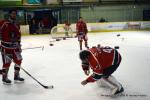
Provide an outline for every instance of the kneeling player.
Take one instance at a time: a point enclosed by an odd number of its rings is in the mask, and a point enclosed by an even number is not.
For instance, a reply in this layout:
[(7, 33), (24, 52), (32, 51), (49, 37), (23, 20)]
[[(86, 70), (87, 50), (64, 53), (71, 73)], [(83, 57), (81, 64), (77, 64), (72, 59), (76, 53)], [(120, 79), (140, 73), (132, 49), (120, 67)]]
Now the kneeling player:
[(87, 77), (90, 73), (90, 67), (93, 71), (93, 74), (91, 75), (85, 80), (81, 82), (82, 85), (86, 85), (88, 83), (93, 82), (101, 80), (100, 79), (104, 81), (106, 85), (113, 89), (112, 91), (112, 95), (115, 95), (119, 93), (122, 93), (124, 90), (122, 86), (111, 74), (117, 69), (120, 64), (121, 60), (121, 56), (117, 50), (109, 47), (103, 47), (97, 46), (99, 47), (93, 47), (87, 50), (84, 50), (79, 53), (80, 58), (82, 62), (82, 68), (86, 76), (87, 74)]

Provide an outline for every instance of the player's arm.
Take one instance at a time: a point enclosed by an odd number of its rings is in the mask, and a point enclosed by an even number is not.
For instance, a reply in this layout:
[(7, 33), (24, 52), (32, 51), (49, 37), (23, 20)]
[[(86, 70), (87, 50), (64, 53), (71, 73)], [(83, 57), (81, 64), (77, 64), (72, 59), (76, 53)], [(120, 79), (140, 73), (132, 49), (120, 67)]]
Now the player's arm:
[(89, 64), (87, 61), (82, 61), (82, 69), (84, 72), (86, 76), (87, 74), (87, 77), (90, 73)]
[(76, 28), (76, 34), (78, 34), (78, 26), (79, 28), (78, 23), (77, 21)]
[(85, 30), (86, 35), (88, 32), (87, 25), (88, 24), (84, 23), (85, 29)]
[(2, 38), (2, 32), (3, 34), (5, 30), (6, 31), (7, 24), (6, 23), (4, 20), (1, 20), (0, 23), (0, 41)]
[(1, 42), (2, 35), (1, 31), (0, 34), (0, 40)]
[(82, 85), (86, 85), (88, 83), (94, 82), (102, 78), (103, 76), (103, 74), (94, 72), (93, 74), (88, 77), (88, 78), (81, 82)]
[(76, 28), (76, 36), (74, 37), (78, 37), (79, 31), (79, 24), (78, 26), (79, 23), (77, 21)]
[(2, 34), (0, 29), (0, 31), (0, 42), (1, 40)]
[(1, 40), (2, 32), (1, 31), (2, 25), (2, 21), (0, 19), (0, 42)]

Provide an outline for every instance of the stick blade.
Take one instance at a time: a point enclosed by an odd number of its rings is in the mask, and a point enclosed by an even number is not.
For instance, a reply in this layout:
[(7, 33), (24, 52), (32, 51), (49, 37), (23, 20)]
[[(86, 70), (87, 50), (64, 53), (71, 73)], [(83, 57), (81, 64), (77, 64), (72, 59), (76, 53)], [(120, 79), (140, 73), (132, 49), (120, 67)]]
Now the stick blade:
[(55, 87), (52, 85), (50, 86), (42, 86), (46, 89), (53, 89)]

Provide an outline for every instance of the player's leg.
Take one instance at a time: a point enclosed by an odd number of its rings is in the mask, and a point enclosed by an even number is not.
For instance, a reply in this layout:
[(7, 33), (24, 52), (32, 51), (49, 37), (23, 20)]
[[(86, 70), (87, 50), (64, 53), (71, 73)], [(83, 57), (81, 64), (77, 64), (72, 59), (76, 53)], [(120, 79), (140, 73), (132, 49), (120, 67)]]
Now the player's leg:
[(65, 37), (68, 37), (69, 36), (68, 31), (69, 30), (65, 29)]
[(113, 89), (112, 91), (112, 95), (113, 93), (114, 95), (120, 93), (124, 91), (123, 87), (122, 86), (111, 74), (116, 70), (118, 66), (112, 66), (104, 70), (104, 77), (103, 77), (107, 85)]
[(118, 89), (117, 85), (112, 82), (113, 81), (107, 78), (103, 78), (106, 85), (112, 89), (112, 90), (111, 94), (114, 95), (115, 95), (115, 93)]
[(81, 51), (82, 49), (82, 41), (83, 40), (79, 41), (80, 49)]
[[(12, 58), (12, 55), (8, 53), (11, 53), (10, 50), (7, 50), (3, 48), (1, 49), (1, 55), (2, 55), (3, 66), (2, 66), (2, 80), (4, 84), (11, 84), (11, 80), (8, 78), (8, 71), (9, 71), (9, 68), (11, 63), (11, 58)], [(8, 57), (10, 57), (8, 58)], [(10, 58), (10, 59), (9, 59)]]
[(20, 77), (20, 67), (22, 60), (21, 51), (20, 53), (19, 49), (16, 49), (13, 53), (13, 59), (15, 63), (14, 70), (14, 80), (19, 82), (23, 82), (24, 80), (24, 78)]
[(82, 44), (83, 38), (82, 40), (82, 35), (78, 35), (78, 38), (80, 50), (82, 50)]
[(85, 47), (88, 49), (89, 48), (87, 40), (85, 42)]
[(105, 78), (102, 78), (96, 81), (96, 82), (99, 87), (105, 88), (109, 88), (109, 87), (106, 83), (104, 79)]
[(92, 75), (93, 79), (97, 81), (98, 85), (100, 85), (102, 84), (99, 84), (99, 80), (102, 80), (103, 82), (103, 86), (105, 83), (105, 86), (110, 87), (112, 90), (112, 94), (115, 95), (124, 91), (124, 90), (122, 86), (114, 77), (110, 76), (106, 76), (102, 74), (93, 73)]
[(115, 94), (122, 93), (124, 90), (121, 84), (117, 81), (115, 77), (111, 75), (111, 76), (108, 77), (107, 80), (108, 81), (112, 84), (114, 84), (114, 86), (117, 86), (113, 89), (112, 94)]
[(97, 82), (98, 86), (106, 88), (111, 88), (112, 90), (111, 94), (114, 95), (118, 94), (123, 92), (124, 90), (122, 86), (113, 76), (108, 76), (110, 77), (104, 77), (99, 80), (97, 80)]
[(69, 37), (69, 26), (66, 26), (66, 28), (65, 32), (66, 30), (65, 35), (67, 37)]
[(88, 39), (87, 35), (84, 35), (83, 38), (85, 42), (85, 47), (88, 49), (89, 48), (88, 43)]
[[(103, 85), (104, 86), (108, 87), (112, 89), (112, 94), (114, 95), (120, 93), (119, 89), (120, 90), (121, 90), (120, 86), (116, 85), (115, 81), (116, 83), (116, 80), (114, 80), (114, 82), (112, 78), (107, 78), (110, 76), (104, 76), (103, 74), (99, 75), (100, 74), (93, 73), (92, 76), (95, 80), (97, 80), (98, 85), (101, 86)], [(123, 92), (122, 90), (121, 92)], [(103, 83), (102, 84), (102, 82), (103, 82)]]

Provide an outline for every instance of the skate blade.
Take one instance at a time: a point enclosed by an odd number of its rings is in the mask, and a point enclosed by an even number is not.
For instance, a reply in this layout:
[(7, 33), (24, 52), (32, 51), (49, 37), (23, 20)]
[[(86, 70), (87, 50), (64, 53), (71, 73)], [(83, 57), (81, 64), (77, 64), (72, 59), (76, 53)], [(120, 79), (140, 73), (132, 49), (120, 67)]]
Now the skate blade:
[(3, 82), (4, 85), (11, 85), (11, 83), (9, 83)]
[(23, 81), (22, 81), (14, 80), (15, 85), (16, 84), (21, 84), (25, 82)]

